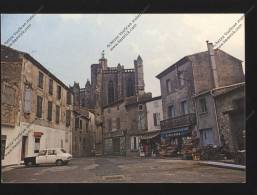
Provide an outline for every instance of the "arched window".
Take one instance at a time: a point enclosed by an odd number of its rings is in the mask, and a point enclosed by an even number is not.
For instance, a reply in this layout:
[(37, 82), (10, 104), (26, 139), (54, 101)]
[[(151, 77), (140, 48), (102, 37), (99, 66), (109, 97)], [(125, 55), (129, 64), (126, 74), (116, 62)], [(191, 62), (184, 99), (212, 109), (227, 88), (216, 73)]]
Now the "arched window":
[(113, 81), (111, 81), (113, 80), (109, 81), (108, 86), (108, 103), (110, 104), (114, 102), (114, 90)]
[(133, 85), (133, 81), (130, 79), (128, 79), (126, 85), (126, 90), (127, 94), (126, 92), (127, 97), (135, 95), (134, 94)]

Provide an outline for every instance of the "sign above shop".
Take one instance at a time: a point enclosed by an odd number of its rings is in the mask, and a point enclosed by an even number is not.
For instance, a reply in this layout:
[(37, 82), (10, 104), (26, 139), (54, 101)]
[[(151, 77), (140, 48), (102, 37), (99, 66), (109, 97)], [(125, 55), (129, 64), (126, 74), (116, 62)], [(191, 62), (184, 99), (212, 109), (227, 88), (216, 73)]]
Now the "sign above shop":
[(163, 131), (160, 133), (161, 137), (161, 138), (174, 137), (186, 136), (189, 132), (189, 128), (188, 127), (184, 127), (182, 128), (178, 128), (169, 130)]

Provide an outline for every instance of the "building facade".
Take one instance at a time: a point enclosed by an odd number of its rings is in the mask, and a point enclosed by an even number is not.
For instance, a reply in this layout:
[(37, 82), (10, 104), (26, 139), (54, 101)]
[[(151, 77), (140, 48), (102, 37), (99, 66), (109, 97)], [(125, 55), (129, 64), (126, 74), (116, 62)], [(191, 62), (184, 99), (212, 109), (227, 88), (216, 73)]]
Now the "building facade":
[(64, 148), (67, 152), (71, 152), (71, 132), (72, 110), (72, 106), (73, 96), (70, 90), (67, 86), (27, 53), (21, 52), (2, 45), (1, 46), (1, 123), (2, 161), (2, 165), (18, 164), (27, 156), (31, 156), (37, 154), (40, 149), (58, 147)]
[[(210, 93), (213, 90), (232, 85), (242, 83), (244, 80), (244, 76), (242, 66), (242, 62), (236, 58), (219, 49), (213, 50), (213, 44), (207, 42), (208, 51), (197, 53), (183, 58), (159, 74), (156, 78), (160, 79), (164, 119), (161, 123), (161, 134), (163, 138), (171, 137), (171, 141), (177, 138), (177, 144), (182, 145), (186, 138), (192, 136), (201, 139), (200, 145), (206, 145), (211, 144), (219, 146), (221, 145), (221, 137), (219, 131), (219, 124), (217, 112), (214, 99)], [(202, 140), (205, 136), (207, 140)], [(243, 124), (245, 121), (239, 121)], [(227, 136), (226, 139), (230, 139)]]

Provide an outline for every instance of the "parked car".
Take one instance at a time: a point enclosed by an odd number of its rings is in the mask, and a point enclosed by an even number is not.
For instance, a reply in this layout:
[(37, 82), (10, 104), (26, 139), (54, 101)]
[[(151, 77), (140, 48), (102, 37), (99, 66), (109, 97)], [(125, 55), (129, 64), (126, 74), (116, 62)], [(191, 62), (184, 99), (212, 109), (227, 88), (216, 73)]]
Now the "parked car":
[(59, 166), (61, 165), (68, 164), (68, 162), (72, 159), (72, 155), (66, 152), (64, 149), (60, 148), (52, 148), (50, 149), (44, 149), (39, 151), (38, 155), (30, 157), (25, 157), (24, 160), (24, 164), (27, 166), (37, 165), (44, 164), (55, 164)]

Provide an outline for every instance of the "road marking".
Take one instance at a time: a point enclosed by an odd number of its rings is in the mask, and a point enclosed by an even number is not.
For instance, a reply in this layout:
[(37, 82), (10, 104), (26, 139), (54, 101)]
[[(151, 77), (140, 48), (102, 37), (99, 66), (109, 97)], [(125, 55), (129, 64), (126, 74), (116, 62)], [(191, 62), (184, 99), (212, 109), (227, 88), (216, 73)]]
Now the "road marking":
[(83, 168), (85, 170), (89, 170), (94, 169), (100, 165), (97, 164), (91, 164), (93, 165), (89, 165)]
[(103, 178), (102, 176), (103, 180), (121, 180), (125, 179), (124, 175), (111, 175), (107, 176), (103, 176)]

